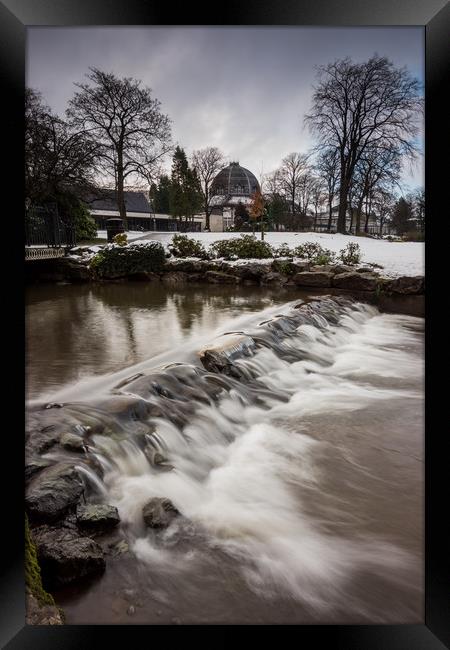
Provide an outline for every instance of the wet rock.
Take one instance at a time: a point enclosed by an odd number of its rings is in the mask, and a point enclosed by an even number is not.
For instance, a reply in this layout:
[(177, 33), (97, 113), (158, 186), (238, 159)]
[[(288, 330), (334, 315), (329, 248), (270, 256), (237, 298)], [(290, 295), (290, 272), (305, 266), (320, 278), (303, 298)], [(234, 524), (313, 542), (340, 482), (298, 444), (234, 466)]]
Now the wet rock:
[(85, 443), (83, 438), (79, 435), (71, 433), (63, 433), (60, 438), (60, 443), (63, 448), (71, 451), (81, 453), (85, 453), (86, 449)]
[(333, 287), (357, 291), (375, 291), (377, 284), (377, 276), (372, 273), (359, 273), (354, 271), (352, 272), (335, 275), (333, 279)]
[(188, 274), (184, 272), (173, 271), (175, 272), (169, 272), (164, 274), (161, 279), (163, 283), (170, 285), (174, 284), (178, 284), (186, 282), (188, 278)]
[(241, 373), (233, 362), (237, 359), (250, 355), (256, 347), (255, 341), (249, 336), (242, 334), (225, 334), (206, 346), (200, 349), (198, 353), (201, 362), (205, 369), (211, 372), (217, 372), (236, 377), (241, 377)]
[(74, 530), (67, 528), (51, 528), (43, 526), (34, 531), (33, 535), (44, 584), (49, 587), (56, 587), (71, 583), (103, 573), (105, 566), (105, 561), (102, 549), (96, 542), (88, 537), (82, 536)]
[(62, 614), (58, 607), (51, 605), (40, 605), (35, 597), (29, 592), (27, 592), (26, 599), (26, 623), (29, 625), (64, 625)]
[(75, 468), (66, 464), (58, 463), (39, 472), (30, 482), (26, 491), (25, 504), (31, 520), (38, 522), (50, 522), (61, 518), (77, 504), (84, 489), (83, 481)]
[(129, 275), (127, 277), (131, 280), (146, 282), (156, 281), (160, 281), (160, 277), (158, 274), (151, 272), (146, 272), (142, 271), (140, 272), (136, 272)]
[(92, 275), (87, 262), (83, 262), (81, 260), (76, 260), (69, 258), (58, 259), (57, 267), (57, 271), (63, 274), (64, 278), (69, 280), (83, 282), (91, 280)]
[(87, 531), (100, 533), (108, 531), (114, 528), (119, 524), (120, 520), (119, 514), (117, 508), (113, 506), (104, 504), (88, 504), (84, 505), (78, 506), (76, 514), (76, 520), (79, 527)]
[(38, 458), (34, 458), (26, 461), (25, 468), (25, 478), (27, 482), (31, 480), (37, 473), (46, 468), (52, 463), (43, 459)]
[(240, 278), (236, 275), (233, 275), (226, 273), (218, 271), (207, 271), (205, 274), (205, 281), (216, 284), (233, 284), (238, 283)]
[(386, 291), (398, 294), (411, 295), (423, 294), (425, 289), (425, 280), (423, 276), (403, 276), (395, 279), (386, 281), (383, 287)]
[(123, 554), (129, 552), (129, 544), (125, 541), (127, 540), (121, 540), (118, 542), (113, 544), (111, 548), (111, 550), (114, 556), (122, 555)]
[(333, 276), (333, 273), (321, 271), (317, 271), (311, 272), (306, 271), (304, 272), (298, 273), (293, 276), (293, 281), (297, 286), (320, 287), (330, 287)]
[(150, 528), (160, 529), (168, 527), (176, 517), (180, 516), (179, 512), (170, 500), (166, 498), (154, 497), (144, 507), (142, 512), (145, 525)]
[(272, 271), (262, 276), (261, 281), (262, 285), (279, 284), (285, 284), (288, 280), (287, 276), (277, 272)]
[(354, 269), (351, 269), (359, 273), (373, 273), (378, 274), (370, 267), (365, 266)]

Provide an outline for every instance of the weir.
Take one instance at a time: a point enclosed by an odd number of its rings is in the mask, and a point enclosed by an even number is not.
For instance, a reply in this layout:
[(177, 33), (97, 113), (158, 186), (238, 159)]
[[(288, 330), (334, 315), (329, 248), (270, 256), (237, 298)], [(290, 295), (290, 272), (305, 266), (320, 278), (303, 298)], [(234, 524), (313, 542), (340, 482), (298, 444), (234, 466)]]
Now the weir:
[[(142, 621), (173, 614), (173, 606), (189, 622), (223, 618), (222, 606), (233, 620), (254, 621), (250, 609), (236, 607), (243, 598), (263, 611), (276, 602), (273, 622), (328, 620), (388, 621), (399, 616), (404, 623), (420, 616), (422, 589), (421, 525), (422, 319), (378, 312), (378, 308), (337, 296), (321, 296), (310, 301), (293, 301), (265, 320), (245, 322), (188, 351), (185, 359), (130, 368), (89, 399), (34, 405), (27, 415), (27, 464), (34, 467), (38, 462), (72, 464), (81, 476), (86, 501), (117, 506), (121, 521), (119, 529), (130, 550), (123, 560), (128, 567), (126, 582), (138, 579)], [(80, 601), (60, 592), (74, 622), (88, 621), (89, 603), (101, 593), (106, 603), (120, 583), (118, 569), (113, 569)], [(163, 532), (147, 530), (141, 514), (146, 503), (153, 498), (169, 498), (181, 515)], [(85, 451), (61, 445), (63, 432), (81, 437)], [(208, 604), (200, 593), (210, 579), (216, 581)], [(405, 540), (405, 520), (413, 511), (414, 521)], [(363, 576), (375, 592), (360, 593)], [(100, 620), (108, 620), (108, 612), (96, 609)], [(382, 518), (388, 520), (386, 531), (377, 527)], [(397, 456), (408, 456), (399, 469)]]

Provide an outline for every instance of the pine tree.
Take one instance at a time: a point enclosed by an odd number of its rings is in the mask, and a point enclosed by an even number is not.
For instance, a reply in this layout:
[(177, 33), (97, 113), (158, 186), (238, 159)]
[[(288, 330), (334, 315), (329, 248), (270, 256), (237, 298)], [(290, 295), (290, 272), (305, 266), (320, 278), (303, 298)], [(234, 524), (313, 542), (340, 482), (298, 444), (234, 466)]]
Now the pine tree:
[(411, 203), (402, 197), (398, 201), (395, 206), (392, 215), (392, 226), (399, 236), (405, 233), (414, 229), (412, 218), (413, 214)]
[[(200, 182), (196, 171), (190, 168), (184, 150), (177, 145), (173, 158), (169, 197), (170, 214), (179, 219), (181, 231), (186, 229), (188, 221), (193, 219), (193, 215), (201, 208), (202, 200)], [(186, 222), (183, 225), (183, 216)]]

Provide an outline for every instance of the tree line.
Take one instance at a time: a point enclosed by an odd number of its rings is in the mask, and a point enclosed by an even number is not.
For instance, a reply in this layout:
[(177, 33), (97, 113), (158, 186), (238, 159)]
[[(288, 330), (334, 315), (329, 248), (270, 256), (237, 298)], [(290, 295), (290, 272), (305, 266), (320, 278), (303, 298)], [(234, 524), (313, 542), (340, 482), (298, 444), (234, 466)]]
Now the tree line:
[[(423, 105), (419, 82), (404, 68), (397, 68), (386, 58), (375, 55), (367, 61), (357, 64), (348, 58), (318, 67), (311, 108), (304, 120), (316, 140), (316, 145), (309, 153), (293, 152), (286, 156), (276, 170), (262, 178), (262, 196), (254, 196), (250, 206), (240, 205), (235, 211), (236, 227), (247, 228), (263, 220), (267, 228), (332, 230), (335, 220), (337, 232), (367, 233), (375, 222), (381, 233), (387, 221), (404, 233), (414, 229), (424, 232), (424, 195), (420, 190), (403, 197), (400, 182), (401, 172), (418, 154), (417, 138)], [(225, 165), (225, 156), (214, 146), (194, 151), (189, 161), (182, 147), (172, 144), (171, 121), (150, 89), (137, 80), (90, 68), (86, 82), (75, 83), (76, 91), (69, 101), (64, 119), (54, 114), (36, 91), (27, 88), (25, 112), (25, 156), (26, 198), (29, 205), (53, 201), (63, 206), (76, 203), (77, 197), (95, 196), (99, 185), (115, 187), (119, 214), (126, 224), (127, 218), (124, 191), (127, 186), (145, 183), (155, 212), (169, 213), (180, 221), (180, 229), (187, 229), (195, 213), (204, 212), (208, 229), (212, 209), (211, 186), (215, 176)], [(170, 175), (163, 170), (163, 163), (169, 154), (173, 156)]]

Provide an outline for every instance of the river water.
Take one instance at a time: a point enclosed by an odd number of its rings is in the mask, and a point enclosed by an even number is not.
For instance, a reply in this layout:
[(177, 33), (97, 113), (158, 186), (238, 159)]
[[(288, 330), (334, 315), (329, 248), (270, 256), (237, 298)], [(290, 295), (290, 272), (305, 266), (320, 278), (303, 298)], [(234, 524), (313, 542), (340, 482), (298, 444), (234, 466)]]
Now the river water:
[[(83, 588), (61, 590), (55, 597), (65, 610), (67, 623), (350, 623), (423, 623), (423, 491), (424, 487), (423, 348), (423, 318), (381, 313), (373, 306), (325, 298), (297, 308), (309, 296), (247, 287), (186, 286), (178, 288), (128, 283), (97, 286), (32, 286), (27, 295), (27, 393), (31, 412), (47, 401), (63, 401), (72, 417), (97, 425), (90, 444), (104, 474), (101, 480), (84, 467), (92, 498), (117, 506), (121, 517), (120, 543), (126, 542), (127, 553), (111, 553), (104, 576)], [(242, 332), (257, 341), (256, 347), (235, 362), (236, 377), (204, 371), (196, 354), (201, 346), (224, 332)], [(153, 496), (169, 497), (182, 514), (165, 532), (147, 531), (142, 524), (142, 507)], [(151, 465), (143, 443), (153, 445), (167, 460), (169, 471)], [(135, 406), (124, 415), (117, 406), (128, 400)], [(60, 417), (64, 409), (49, 409), (46, 413)]]

